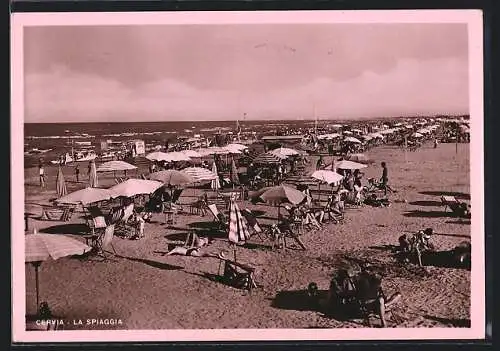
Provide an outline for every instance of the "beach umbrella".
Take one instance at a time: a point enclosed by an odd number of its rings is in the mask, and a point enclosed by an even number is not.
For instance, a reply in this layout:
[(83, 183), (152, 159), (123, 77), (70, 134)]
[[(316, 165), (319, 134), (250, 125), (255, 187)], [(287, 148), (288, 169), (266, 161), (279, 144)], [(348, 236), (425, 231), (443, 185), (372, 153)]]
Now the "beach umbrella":
[(72, 204), (80, 204), (86, 205), (92, 203), (108, 200), (112, 198), (112, 193), (108, 189), (94, 188), (88, 187), (83, 189), (73, 192), (55, 200), (57, 203)]
[(61, 168), (59, 165), (58, 170), (58, 171), (56, 183), (56, 190), (59, 198), (67, 194), (67, 189), (63, 173)]
[(250, 233), (248, 228), (248, 224), (246, 218), (242, 215), (238, 205), (237, 204), (233, 197), (230, 201), (230, 209), (229, 222), (228, 237), (229, 241), (234, 244), (239, 244), (243, 243), (250, 238)]
[(351, 135), (354, 133), (352, 132), (347, 130), (342, 132), (344, 133), (342, 134), (347, 135)]
[(269, 152), (277, 156), (282, 158), (285, 157), (285, 158), (291, 156), (299, 155), (299, 152), (295, 150), (290, 148), (286, 148), (280, 147)]
[(212, 169), (212, 173), (216, 175), (217, 175), (217, 177), (211, 181), (211, 186), (212, 190), (216, 190), (220, 189), (220, 182), (219, 180), (217, 167), (215, 162), (213, 162)]
[(346, 142), (355, 143), (360, 143), (362, 142), (358, 139), (353, 137), (347, 137), (343, 140)]
[(234, 158), (231, 161), (230, 178), (233, 185), (235, 184), (239, 184), (239, 180), (237, 168), (235, 163)]
[(278, 220), (280, 216), (280, 208), (282, 203), (289, 203), (297, 205), (304, 201), (306, 195), (300, 191), (296, 189), (284, 185), (277, 186), (271, 187), (265, 191), (260, 195), (260, 199), (264, 200), (268, 204), (278, 207)]
[[(337, 161), (335, 164), (335, 168), (340, 169), (345, 169), (352, 170), (365, 168), (368, 166), (367, 165), (348, 160), (340, 160), (342, 161)], [(330, 165), (324, 168), (325, 169), (331, 167)]]
[(189, 175), (197, 182), (206, 181), (210, 181), (218, 178), (217, 174), (214, 174), (212, 171), (205, 168), (199, 167), (188, 167), (180, 171)]
[(113, 198), (120, 197), (132, 197), (138, 195), (150, 194), (158, 189), (164, 185), (160, 182), (155, 180), (133, 179), (129, 179), (121, 183), (115, 185), (109, 189)]
[(369, 158), (369, 157), (362, 153), (356, 153), (358, 154), (354, 154), (346, 156), (346, 160), (347, 159), (350, 161), (352, 161), (365, 164), (368, 163), (372, 162)]
[(45, 234), (40, 234), (29, 234), (25, 235), (25, 262), (30, 263), (35, 267), (36, 289), (36, 297), (37, 309), (39, 306), (39, 267), (42, 262), (51, 258), (54, 260), (71, 255), (81, 255), (91, 250), (92, 248), (77, 240), (65, 235)]
[(91, 167), (89, 177), (89, 186), (93, 188), (99, 187), (98, 186), (98, 178), (97, 176), (96, 165), (94, 161), (91, 162)]
[(242, 151), (249, 148), (245, 145), (236, 143), (231, 143), (233, 144), (229, 144), (225, 147), (229, 150), (237, 150), (241, 152)]
[(312, 173), (311, 177), (320, 181), (332, 185), (330, 184), (335, 184), (339, 182), (343, 179), (343, 176), (333, 171), (327, 170), (319, 170)]
[(137, 167), (131, 164), (124, 161), (109, 161), (104, 163), (103, 163), (97, 168), (97, 172), (122, 171), (124, 171), (137, 169)]
[(167, 154), (167, 158), (169, 158), (165, 161), (175, 162), (182, 161), (189, 161), (191, 160), (189, 156), (182, 152), (168, 152)]
[(423, 134), (416, 132), (410, 135), (412, 136), (410, 137), (419, 138), (423, 137)]
[(190, 158), (201, 158), (202, 156), (201, 154), (194, 150), (185, 150), (181, 151), (183, 154)]
[(149, 179), (159, 181), (165, 185), (170, 187), (174, 186), (185, 185), (190, 184), (195, 182), (195, 179), (188, 174), (184, 172), (176, 170), (171, 169), (169, 170), (159, 171), (150, 174)]
[(254, 163), (259, 164), (275, 164), (279, 163), (285, 158), (287, 157), (283, 156), (279, 156), (279, 155), (268, 152), (258, 155), (253, 161)]
[(155, 161), (169, 161), (169, 158), (167, 154), (168, 153), (157, 151), (150, 153), (149, 154), (145, 156), (148, 160)]
[(266, 202), (272, 205), (279, 205), (283, 203), (290, 203), (296, 205), (300, 203), (304, 200), (306, 195), (298, 190), (288, 186), (284, 185), (280, 185), (278, 186), (270, 187), (261, 194), (260, 198)]
[(373, 133), (369, 134), (371, 137), (375, 138), (384, 139), (384, 135), (383, 135), (379, 133)]

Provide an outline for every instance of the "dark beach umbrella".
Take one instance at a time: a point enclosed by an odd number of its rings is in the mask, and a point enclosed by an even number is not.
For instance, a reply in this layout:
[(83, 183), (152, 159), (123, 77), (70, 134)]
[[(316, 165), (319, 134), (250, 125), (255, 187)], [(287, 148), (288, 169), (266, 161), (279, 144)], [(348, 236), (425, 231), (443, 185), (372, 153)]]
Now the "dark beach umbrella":
[(58, 172), (56, 182), (56, 189), (58, 197), (59, 198), (66, 195), (67, 193), (67, 189), (63, 173), (61, 168), (59, 165), (58, 170)]
[(289, 203), (297, 205), (303, 202), (306, 197), (306, 195), (298, 190), (284, 185), (272, 187), (264, 191), (260, 196), (260, 198), (270, 205), (274, 206), (278, 206), (278, 217), (279, 219), (280, 208), (281, 204), (285, 203)]
[(183, 172), (176, 170), (165, 170), (163, 171), (155, 172), (151, 174), (149, 178), (152, 180), (156, 180), (164, 183), (164, 185), (169, 187), (180, 186), (194, 183), (195, 179), (190, 175), (185, 172)]

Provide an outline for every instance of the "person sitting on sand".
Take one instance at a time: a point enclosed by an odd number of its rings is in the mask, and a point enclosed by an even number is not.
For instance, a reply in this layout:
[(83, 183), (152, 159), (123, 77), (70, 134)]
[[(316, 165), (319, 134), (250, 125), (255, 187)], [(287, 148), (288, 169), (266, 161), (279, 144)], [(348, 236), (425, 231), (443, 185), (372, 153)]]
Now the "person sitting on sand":
[(388, 199), (387, 198), (383, 198), (379, 199), (376, 194), (372, 194), (368, 196), (367, 197), (364, 201), (365, 204), (375, 207), (386, 207), (390, 206), (390, 203)]
[(353, 281), (355, 274), (354, 270), (351, 268), (342, 268), (344, 269), (339, 269), (333, 277), (330, 282), (330, 287), (328, 293), (328, 299), (332, 306), (344, 305), (352, 301), (356, 294), (355, 285)]

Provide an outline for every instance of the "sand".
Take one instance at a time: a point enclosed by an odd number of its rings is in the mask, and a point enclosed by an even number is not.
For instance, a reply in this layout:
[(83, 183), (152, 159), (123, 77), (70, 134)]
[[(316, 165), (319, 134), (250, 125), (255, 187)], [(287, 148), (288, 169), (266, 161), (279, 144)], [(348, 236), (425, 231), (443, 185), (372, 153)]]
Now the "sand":
[[(355, 264), (361, 258), (384, 271), (383, 285), (387, 295), (400, 290), (403, 299), (388, 316), (389, 327), (446, 327), (467, 325), (470, 319), (470, 270), (426, 266), (426, 271), (410, 265), (404, 267), (397, 265), (387, 245), (397, 245), (397, 239), (403, 232), (432, 227), (437, 234), (432, 240), (439, 250), (448, 250), (464, 240), (470, 240), (470, 223), (460, 222), (444, 213), (440, 201), (440, 194), (452, 192), (463, 198), (470, 197), (469, 144), (461, 144), (455, 153), (455, 144), (440, 144), (436, 150), (429, 144), (415, 152), (405, 153), (396, 147), (384, 146), (369, 150), (366, 154), (377, 162), (365, 169), (366, 177), (380, 177), (380, 161), (388, 162), (390, 183), (399, 192), (391, 195), (392, 205), (387, 208), (365, 207), (347, 210), (345, 224), (327, 224), (321, 230), (304, 233), (301, 238), (309, 250), (290, 249), (273, 252), (255, 236), (246, 247), (237, 247), (237, 260), (256, 266), (256, 277), (259, 288), (249, 294), (216, 281), (220, 261), (210, 257), (165, 256), (174, 243), (182, 243), (189, 228), (213, 221), (210, 214), (204, 217), (186, 214), (179, 215), (173, 228), (165, 225), (163, 215), (155, 215), (152, 222), (145, 225), (146, 238), (138, 241), (115, 238), (113, 244), (118, 254), (105, 262), (67, 258), (44, 262), (40, 268), (40, 299), (48, 302), (53, 313), (67, 321), (96, 318), (121, 319), (121, 325), (85, 327), (89, 329), (163, 329), (244, 328), (325, 328), (364, 327), (361, 320), (341, 320), (326, 316), (307, 305), (304, 290), (310, 282), (316, 282), (320, 289), (327, 289), (331, 275), (345, 260)], [(55, 197), (55, 167), (48, 167), (48, 189), (40, 191), (36, 169), (27, 169), (25, 175), (26, 207), (36, 213), (37, 205)], [(40, 232), (49, 231), (60, 233), (74, 232), (85, 221), (76, 213), (70, 223), (29, 220), (30, 231), (35, 225)], [(35, 280), (33, 266), (26, 265), (26, 304), (28, 313), (35, 313)], [(277, 214), (276, 209), (265, 205), (240, 203), (240, 207), (264, 211), (260, 224), (272, 223)], [(232, 251), (222, 232), (202, 252), (217, 253), (225, 249), (231, 257)], [(74, 183), (73, 167), (64, 167), (69, 192), (84, 187), (85, 183)], [(182, 202), (189, 202), (194, 193), (191, 188), (183, 194)], [(64, 329), (83, 329), (68, 322)], [(112, 179), (103, 179), (102, 185), (112, 185)], [(83, 241), (82, 235), (74, 234), (75, 238)], [(85, 165), (80, 168), (85, 179)]]

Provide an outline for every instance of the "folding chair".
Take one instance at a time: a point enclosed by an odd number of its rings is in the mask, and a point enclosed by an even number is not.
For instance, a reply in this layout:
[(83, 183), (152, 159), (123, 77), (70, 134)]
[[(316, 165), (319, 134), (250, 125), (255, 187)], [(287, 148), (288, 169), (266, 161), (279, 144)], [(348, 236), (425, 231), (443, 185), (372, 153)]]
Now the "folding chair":
[(227, 229), (228, 225), (228, 221), (226, 217), (223, 213), (220, 213), (218, 209), (216, 204), (210, 204), (212, 205), (208, 205), (208, 208), (212, 214), (214, 218), (214, 222), (216, 222), (221, 230)]
[(112, 253), (106, 249), (111, 248), (115, 256), (117, 253), (112, 243), (112, 242), (114, 235), (115, 229), (115, 225), (111, 225), (106, 227), (104, 232), (103, 234), (99, 236), (97, 243), (98, 255), (99, 255), (105, 259), (109, 259), (108, 258), (105, 253)]
[(235, 287), (235, 288), (248, 290), (251, 294), (252, 289), (257, 287), (254, 277), (255, 267), (220, 257), (219, 256), (220, 261), (219, 268), (219, 276), (222, 263), (223, 265), (223, 272), (222, 277), (225, 284)]
[(263, 236), (262, 238), (263, 232), (263, 231), (257, 219), (249, 209), (244, 209), (241, 213), (245, 218), (250, 228), (252, 229), (253, 233), (257, 234), (257, 235), (261, 241), (264, 241)]
[(455, 206), (461, 203), (453, 196), (446, 196), (444, 195), (440, 197), (442, 198), (441, 199), (442, 204), (444, 207), (445, 212), (446, 211), (448, 207), (453, 213), (453, 207), (457, 207)]

